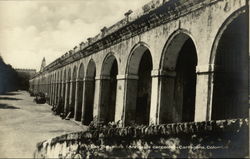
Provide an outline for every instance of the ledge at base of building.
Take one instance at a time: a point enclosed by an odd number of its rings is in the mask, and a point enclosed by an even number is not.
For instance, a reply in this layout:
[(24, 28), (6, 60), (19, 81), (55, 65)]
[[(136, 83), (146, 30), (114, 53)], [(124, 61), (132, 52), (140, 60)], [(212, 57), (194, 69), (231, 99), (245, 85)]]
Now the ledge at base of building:
[(231, 157), (241, 158), (248, 157), (248, 128), (249, 126), (248, 119), (230, 119), (224, 120), (198, 122), (179, 123), (145, 126), (133, 126), (122, 128), (106, 128), (82, 132), (71, 133), (38, 143), (34, 154), (34, 158), (95, 158), (112, 158), (116, 157), (139, 158), (169, 158), (186, 157), (190, 158)]

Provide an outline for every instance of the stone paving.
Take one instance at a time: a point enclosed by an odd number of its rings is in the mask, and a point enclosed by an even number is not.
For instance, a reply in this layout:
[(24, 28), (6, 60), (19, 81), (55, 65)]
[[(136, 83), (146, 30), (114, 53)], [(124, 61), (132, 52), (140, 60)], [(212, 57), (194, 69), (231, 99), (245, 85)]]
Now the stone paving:
[(44, 140), (57, 136), (68, 133), (81, 131), (86, 130), (86, 127), (78, 124), (72, 121), (63, 120), (58, 116), (53, 115), (51, 111), (51, 107), (47, 104), (37, 104), (32, 101), (34, 97), (30, 97), (28, 93), (24, 91), (19, 91), (15, 92), (11, 92), (4, 95), (0, 95), (0, 158), (33, 158), (33, 154), (37, 143)]

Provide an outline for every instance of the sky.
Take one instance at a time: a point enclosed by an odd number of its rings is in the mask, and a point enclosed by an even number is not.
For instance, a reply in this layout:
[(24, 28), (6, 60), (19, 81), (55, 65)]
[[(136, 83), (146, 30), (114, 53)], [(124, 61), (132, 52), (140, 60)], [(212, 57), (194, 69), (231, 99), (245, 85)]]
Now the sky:
[(151, 0), (31, 0), (14, 0), (10, 1), (4, 0), (0, 0), (0, 56), (2, 56), (5, 62), (15, 68), (29, 68), (39, 70), (44, 56), (46, 60), (46, 64), (49, 64), (57, 58), (64, 54), (89, 37), (93, 37), (99, 33), (104, 26), (109, 27), (124, 17), (124, 13), (130, 9), (135, 10)]

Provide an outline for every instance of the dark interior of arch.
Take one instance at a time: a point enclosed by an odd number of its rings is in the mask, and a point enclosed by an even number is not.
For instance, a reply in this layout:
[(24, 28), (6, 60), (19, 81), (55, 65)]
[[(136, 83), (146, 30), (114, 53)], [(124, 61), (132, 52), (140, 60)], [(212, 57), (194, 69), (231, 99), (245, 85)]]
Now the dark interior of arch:
[(196, 88), (196, 74), (197, 56), (196, 49), (194, 44), (191, 38), (189, 38), (183, 45), (179, 53), (176, 66), (176, 74), (174, 88), (174, 108), (175, 110), (173, 116), (176, 120), (176, 121), (183, 122), (187, 122), (194, 121), (195, 102)]
[(117, 61), (115, 60), (112, 61), (112, 66), (110, 70), (110, 79), (106, 79), (102, 80), (101, 95), (102, 96), (101, 109), (100, 116), (105, 123), (107, 123), (111, 121), (114, 121), (115, 115), (116, 96), (116, 94), (117, 81), (116, 77), (118, 73), (118, 68)]
[(246, 117), (248, 112), (248, 58), (249, 58), (248, 54), (247, 25), (246, 14), (242, 14), (229, 24), (226, 29), (223, 33), (220, 40), (219, 39), (218, 47), (216, 51), (215, 64), (216, 65), (214, 78), (213, 100), (212, 105), (212, 119), (217, 120), (222, 119), (235, 118)]
[[(94, 62), (90, 63), (87, 69), (87, 77), (88, 79), (84, 81), (85, 83), (85, 90), (86, 88), (85, 95), (85, 100), (83, 116), (83, 124), (88, 126), (93, 119), (93, 110), (94, 98), (95, 86), (95, 82), (96, 70)], [(92, 70), (91, 71), (91, 72), (88, 71)]]
[(152, 62), (152, 58), (149, 50), (146, 50), (143, 55), (141, 59), (138, 71), (138, 77), (139, 77), (138, 81), (136, 105), (135, 120), (136, 124), (145, 124), (145, 125), (149, 123), (150, 107), (151, 101), (151, 83), (152, 79), (151, 78)]

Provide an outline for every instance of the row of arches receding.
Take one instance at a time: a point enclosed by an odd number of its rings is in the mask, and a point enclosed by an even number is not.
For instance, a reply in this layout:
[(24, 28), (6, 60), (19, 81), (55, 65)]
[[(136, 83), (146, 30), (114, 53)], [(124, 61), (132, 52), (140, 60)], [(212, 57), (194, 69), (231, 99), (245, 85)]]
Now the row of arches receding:
[[(196, 45), (192, 38), (187, 33), (179, 31), (173, 34), (167, 42), (165, 46), (160, 64), (161, 75), (152, 77), (153, 64), (152, 53), (146, 45), (141, 44), (132, 49), (127, 62), (124, 86), (123, 101), (117, 101), (118, 79), (117, 78), (119, 70), (118, 62), (115, 56), (111, 54), (105, 58), (103, 63), (100, 77), (96, 78), (96, 63), (91, 59), (87, 66), (85, 74), (83, 64), (72, 69), (64, 70), (61, 76), (68, 81), (61, 84), (61, 95), (64, 100), (64, 110), (66, 113), (71, 112), (71, 116), (87, 125), (93, 120), (95, 108), (97, 111), (98, 120), (107, 123), (115, 120), (117, 106), (119, 102), (123, 102), (123, 107), (122, 118), (125, 125), (136, 124), (149, 124), (150, 120), (152, 105), (152, 96), (157, 95), (157, 109), (159, 109), (159, 123), (186, 122), (195, 121), (195, 106), (199, 103), (195, 103), (197, 96), (196, 92), (197, 78), (199, 76), (196, 71), (198, 61)], [(212, 95), (206, 94), (210, 98), (207, 106), (208, 112), (211, 111), (211, 119), (223, 119), (244, 117), (247, 115), (248, 99), (248, 50), (247, 52), (248, 41), (246, 33), (247, 29), (246, 18), (246, 12), (238, 16), (224, 27), (217, 35), (213, 48), (210, 63), (214, 65), (214, 69), (207, 72), (209, 74), (208, 91)], [(152, 82), (153, 78), (157, 78), (159, 84), (156, 91), (152, 91)], [(98, 103), (98, 108), (95, 107), (95, 103)], [(211, 106), (209, 109), (209, 101)]]

